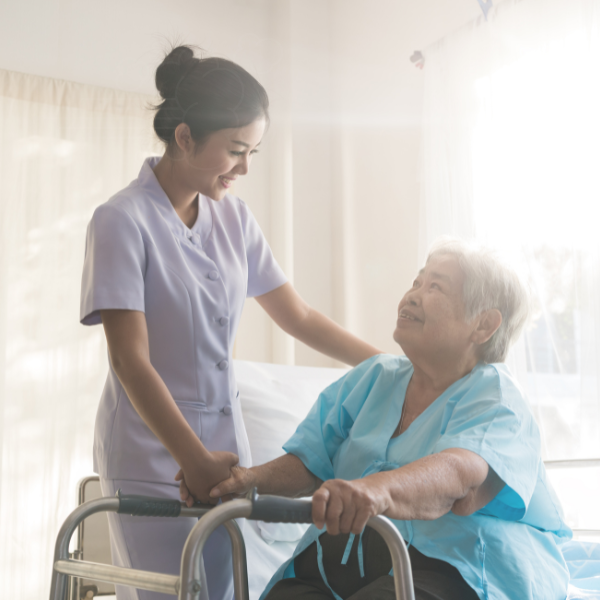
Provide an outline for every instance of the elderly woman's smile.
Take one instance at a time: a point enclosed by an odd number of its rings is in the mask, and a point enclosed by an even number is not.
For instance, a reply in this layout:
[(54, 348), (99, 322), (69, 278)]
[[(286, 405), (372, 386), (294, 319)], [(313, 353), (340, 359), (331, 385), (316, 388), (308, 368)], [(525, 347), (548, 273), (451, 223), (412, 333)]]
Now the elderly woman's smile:
[(435, 371), (439, 377), (442, 373), (439, 366), (444, 365), (443, 372), (449, 369), (454, 377), (460, 377), (470, 371), (480, 359), (478, 352), (482, 341), (486, 341), (501, 322), (501, 316), (497, 310), (493, 316), (486, 311), (481, 316), (488, 316), (488, 323), (477, 318), (470, 320), (466, 318), (463, 291), (465, 283), (465, 276), (456, 256), (449, 254), (434, 254), (430, 258), (400, 302), (398, 309), (398, 317), (393, 337), (413, 363), (428, 371)]
[(399, 312), (399, 321), (407, 320), (409, 321), (422, 323), (422, 320), (417, 318), (411, 311), (405, 308)]

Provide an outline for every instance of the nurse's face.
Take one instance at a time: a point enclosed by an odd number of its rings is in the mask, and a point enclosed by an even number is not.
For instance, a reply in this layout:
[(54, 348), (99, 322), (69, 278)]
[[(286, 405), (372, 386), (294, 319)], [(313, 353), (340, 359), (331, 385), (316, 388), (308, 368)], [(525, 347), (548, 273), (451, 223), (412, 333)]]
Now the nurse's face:
[(257, 152), (265, 130), (265, 119), (259, 119), (244, 127), (223, 129), (212, 133), (201, 145), (192, 147), (184, 153), (186, 183), (192, 189), (217, 201), (221, 200), (234, 184), (237, 178), (248, 173), (252, 157)]
[(411, 361), (426, 361), (432, 365), (467, 357), (467, 353), (472, 352), (471, 337), (476, 324), (466, 322), (462, 293), (464, 281), (464, 275), (456, 258), (450, 255), (434, 255), (420, 272), (400, 302), (398, 309), (398, 318), (393, 336)]

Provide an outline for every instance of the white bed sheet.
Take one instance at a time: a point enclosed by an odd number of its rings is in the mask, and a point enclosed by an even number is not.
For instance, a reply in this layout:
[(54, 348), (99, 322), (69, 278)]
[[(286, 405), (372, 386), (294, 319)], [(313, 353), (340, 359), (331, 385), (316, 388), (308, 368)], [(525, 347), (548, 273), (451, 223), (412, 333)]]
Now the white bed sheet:
[(257, 600), (278, 567), (290, 558), (298, 542), (279, 542), (267, 543), (261, 535), (257, 522), (247, 521), (244, 530), (244, 538), (246, 543), (249, 590), (250, 600)]
[[(322, 390), (346, 373), (347, 369), (288, 366), (235, 360), (234, 363), (241, 404), (254, 465), (262, 464), (284, 454), (282, 446), (294, 432), (297, 426), (306, 415)], [(278, 567), (290, 558), (297, 543), (307, 526), (247, 521), (243, 530), (246, 543), (250, 600), (257, 600)]]

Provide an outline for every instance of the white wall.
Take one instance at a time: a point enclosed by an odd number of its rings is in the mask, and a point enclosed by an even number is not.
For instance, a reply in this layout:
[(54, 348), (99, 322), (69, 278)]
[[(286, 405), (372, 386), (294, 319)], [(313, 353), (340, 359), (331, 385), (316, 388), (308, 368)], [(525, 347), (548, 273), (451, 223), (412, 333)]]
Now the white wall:
[[(18, 3), (0, 0), (0, 68), (108, 87), (154, 94), (153, 74), (170, 40), (194, 43), (242, 64), (265, 84), (272, 102), (272, 125), (262, 151), (253, 164), (253, 173), (235, 190), (250, 204), (281, 262), (299, 291), (311, 304), (385, 351), (398, 351), (391, 338), (396, 304), (417, 270), (419, 184), (418, 180), (422, 85), (422, 73), (407, 60), (414, 50), (421, 49), (481, 14), (476, 0), (212, 0), (133, 0), (96, 3), (67, 0), (24, 0)], [(254, 302), (248, 302), (235, 349), (238, 358), (325, 365), (333, 362), (278, 333)]]
[[(288, 38), (287, 46), (274, 45), (270, 54), (277, 62), (268, 85), (270, 92), (281, 92), (281, 87), (289, 87), (288, 111), (293, 169), (291, 176), (293, 208), (291, 236), (294, 285), (310, 303), (384, 351), (399, 351), (391, 337), (395, 319), (396, 305), (417, 271), (419, 186), (418, 182), (422, 87), (422, 73), (407, 59), (415, 49), (422, 48), (481, 14), (476, 0), (461, 0), (452, 3), (428, 0), (418, 3), (394, 0), (276, 0), (279, 14), (271, 23), (270, 37)], [(297, 364), (329, 365), (331, 361), (296, 342), (294, 352)], [(286, 112), (277, 102), (286, 103), (285, 92), (273, 95), (274, 110), (280, 115)], [(252, 348), (244, 345), (240, 336), (239, 356), (251, 356)], [(242, 327), (251, 321), (256, 327), (258, 315), (253, 311)], [(271, 195), (271, 211), (282, 199), (276, 195)], [(246, 342), (260, 337), (244, 336)], [(280, 257), (283, 247), (275, 247)]]
[(251, 71), (260, 73), (265, 61), (264, 49), (267, 2), (262, 0), (106, 0), (99, 2), (72, 0), (24, 0), (20, 2), (1, 0), (0, 5), (0, 68), (118, 89), (146, 93), (154, 93), (154, 71), (169, 41), (183, 40), (206, 48), (213, 54), (222, 55), (242, 63)]

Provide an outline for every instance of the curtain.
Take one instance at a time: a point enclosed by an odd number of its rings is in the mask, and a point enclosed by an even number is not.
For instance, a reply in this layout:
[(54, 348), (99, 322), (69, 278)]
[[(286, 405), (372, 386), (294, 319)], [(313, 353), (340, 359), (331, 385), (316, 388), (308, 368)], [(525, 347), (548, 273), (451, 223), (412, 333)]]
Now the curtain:
[[(600, 162), (600, 33), (598, 28), (600, 3), (596, 0), (505, 0), (488, 14), (428, 48), (425, 53), (425, 81), (421, 170), (422, 193), (420, 231), (420, 256), (424, 260), (428, 246), (439, 235), (448, 234), (482, 241), (499, 249), (518, 268), (530, 284), (534, 298), (534, 319), (508, 358), (509, 365), (526, 392), (542, 432), (542, 451), (545, 459), (600, 458), (600, 237), (597, 232), (600, 179), (597, 175)], [(573, 474), (561, 484), (571, 487), (570, 500), (600, 492), (599, 479)], [(579, 517), (585, 513), (588, 527), (599, 525), (594, 504), (581, 508)]]
[(92, 472), (91, 455), (94, 417), (107, 370), (106, 345), (101, 327), (85, 328), (79, 324), (79, 296), (86, 227), (94, 208), (136, 177), (144, 157), (158, 150), (152, 137), (151, 117), (147, 97), (0, 70), (0, 547), (0, 597), (33, 600), (48, 595), (54, 540), (60, 524), (75, 505), (76, 481)]

